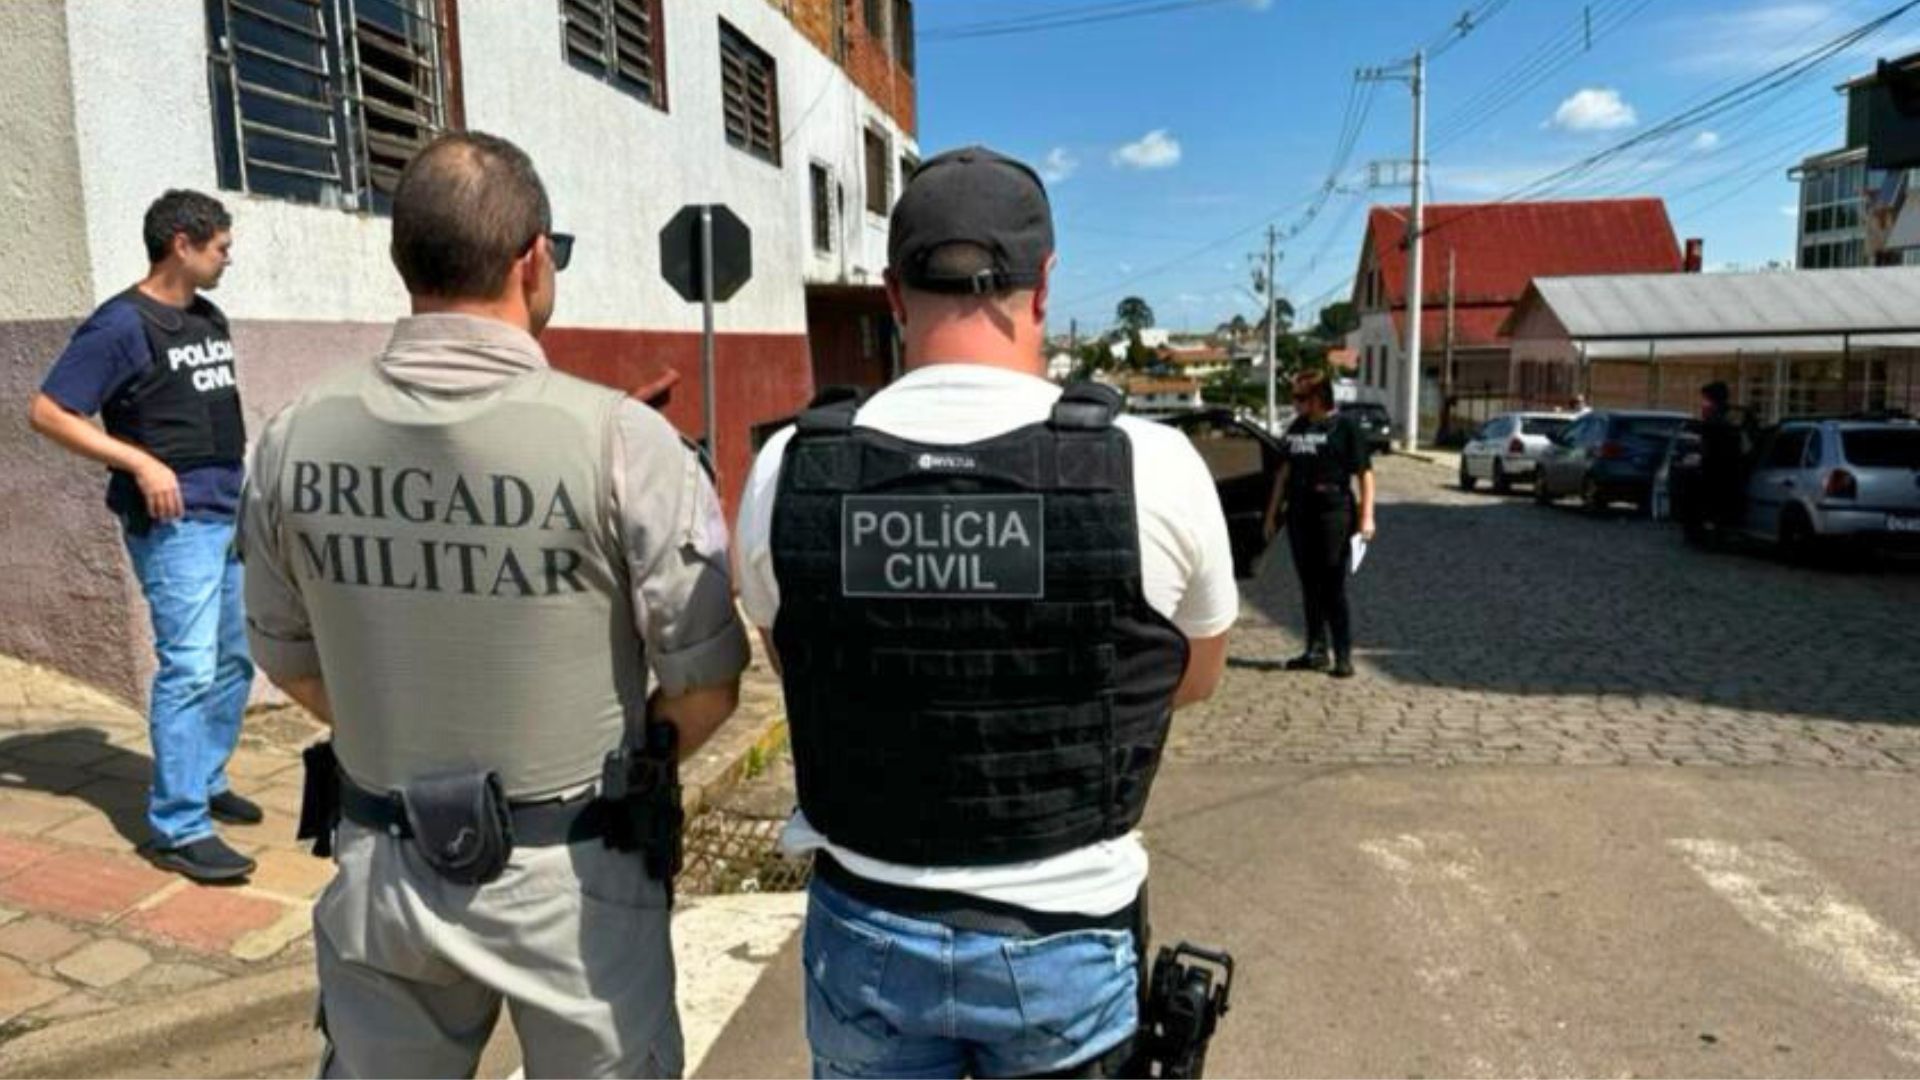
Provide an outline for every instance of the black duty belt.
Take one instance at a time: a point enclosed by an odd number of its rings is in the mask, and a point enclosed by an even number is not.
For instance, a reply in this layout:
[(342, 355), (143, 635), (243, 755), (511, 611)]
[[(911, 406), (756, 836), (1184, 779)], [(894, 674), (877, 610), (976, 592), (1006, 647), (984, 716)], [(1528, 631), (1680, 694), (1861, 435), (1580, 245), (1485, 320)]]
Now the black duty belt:
[[(526, 847), (548, 846), (603, 838), (610, 823), (606, 805), (591, 792), (567, 799), (511, 803), (509, 808), (515, 845)], [(411, 838), (413, 834), (401, 796), (396, 793), (376, 793), (363, 788), (341, 773), (339, 795), (341, 816), (357, 824), (399, 838)]]
[(1097, 916), (1087, 914), (1037, 911), (955, 892), (908, 887), (875, 881), (850, 871), (823, 849), (815, 854), (814, 874), (824, 883), (858, 901), (898, 914), (924, 919), (961, 930), (1015, 937), (1032, 938), (1087, 929), (1126, 931), (1141, 934), (1142, 905), (1138, 899), (1113, 914)]

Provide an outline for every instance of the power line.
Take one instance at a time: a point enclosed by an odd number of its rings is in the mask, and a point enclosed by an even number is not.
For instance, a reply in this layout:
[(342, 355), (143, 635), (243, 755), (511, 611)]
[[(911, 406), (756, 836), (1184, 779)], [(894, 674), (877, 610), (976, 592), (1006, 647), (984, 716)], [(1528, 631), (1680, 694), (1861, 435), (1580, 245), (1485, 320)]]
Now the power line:
[(1032, 33), (1138, 18), (1218, 5), (1233, 0), (1126, 0), (1126, 2), (1099, 4), (1035, 15), (923, 29), (918, 36), (922, 42), (943, 42)]
[(1879, 17), (1741, 83), (1646, 130), (1565, 167), (1552, 172), (1479, 207), (1454, 216), (1425, 231), (1433, 233), (1458, 224), (1489, 207), (1544, 195), (1578, 180), (1600, 166), (1633, 149), (1670, 136), (1723, 115), (1790, 84), (1918, 6), (1920, 0), (1907, 0)]

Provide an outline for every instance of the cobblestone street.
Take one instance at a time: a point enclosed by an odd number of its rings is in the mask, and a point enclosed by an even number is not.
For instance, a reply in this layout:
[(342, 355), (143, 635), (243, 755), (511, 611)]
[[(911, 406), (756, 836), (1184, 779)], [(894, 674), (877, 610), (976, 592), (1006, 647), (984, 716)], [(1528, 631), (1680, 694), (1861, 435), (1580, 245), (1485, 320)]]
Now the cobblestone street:
[(1325, 764), (1553, 764), (1796, 765), (1911, 771), (1920, 765), (1920, 665), (1912, 652), (1920, 573), (1910, 566), (1847, 573), (1796, 568), (1759, 553), (1709, 554), (1687, 549), (1674, 529), (1619, 514), (1596, 520), (1568, 506), (1539, 508), (1528, 497), (1462, 493), (1452, 486), (1453, 467), (1394, 456), (1380, 460), (1380, 538), (1351, 586), (1359, 677), (1348, 682), (1277, 670), (1302, 644), (1297, 581), (1282, 542), (1269, 552), (1259, 580), (1248, 584), (1223, 689), (1212, 701), (1180, 716), (1172, 752), (1175, 761)]

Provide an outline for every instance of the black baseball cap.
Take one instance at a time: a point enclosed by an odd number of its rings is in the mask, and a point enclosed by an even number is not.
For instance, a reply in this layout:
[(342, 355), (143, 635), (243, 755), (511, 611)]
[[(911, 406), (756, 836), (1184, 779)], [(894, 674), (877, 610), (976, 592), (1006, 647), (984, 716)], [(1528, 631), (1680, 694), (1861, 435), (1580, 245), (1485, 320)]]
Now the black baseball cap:
[[(928, 292), (990, 294), (1037, 286), (1055, 245), (1050, 206), (1042, 180), (1028, 165), (981, 146), (973, 146), (943, 153), (923, 162), (911, 177), (892, 211), (889, 240), (889, 267), (903, 284)], [(964, 242), (978, 245), (992, 253), (992, 266), (969, 275), (942, 275), (931, 272), (927, 264), (932, 254), (945, 245)]]

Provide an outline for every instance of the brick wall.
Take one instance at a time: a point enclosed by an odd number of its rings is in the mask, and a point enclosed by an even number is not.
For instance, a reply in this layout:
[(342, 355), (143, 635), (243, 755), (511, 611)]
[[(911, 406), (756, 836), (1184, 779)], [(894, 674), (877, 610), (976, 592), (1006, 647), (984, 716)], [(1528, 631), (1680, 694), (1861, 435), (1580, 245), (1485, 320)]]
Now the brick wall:
[(767, 0), (773, 6), (782, 11), (811, 43), (828, 57), (836, 57), (835, 7), (843, 7), (845, 23), (846, 56), (840, 62), (855, 84), (904, 130), (917, 135), (915, 79), (890, 54), (890, 36), (875, 37), (865, 23), (865, 0)]

